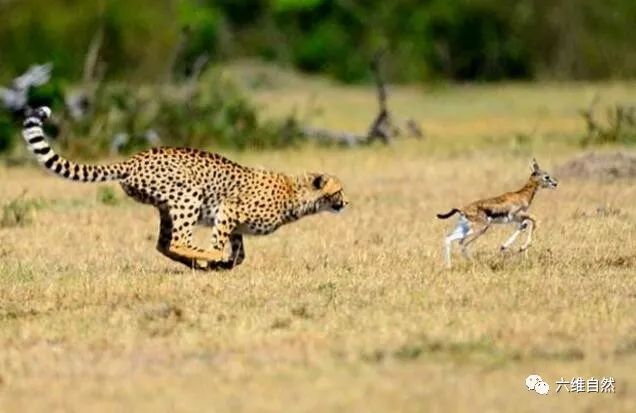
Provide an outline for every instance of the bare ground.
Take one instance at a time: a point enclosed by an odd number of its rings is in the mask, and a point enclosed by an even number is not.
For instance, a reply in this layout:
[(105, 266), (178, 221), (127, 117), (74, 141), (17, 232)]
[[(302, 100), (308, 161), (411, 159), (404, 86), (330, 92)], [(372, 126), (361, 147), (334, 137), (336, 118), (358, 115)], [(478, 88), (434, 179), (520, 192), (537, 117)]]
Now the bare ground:
[[(402, 142), (390, 148), (375, 147), (347, 150), (309, 148), (257, 154), (230, 154), (240, 162), (289, 171), (328, 171), (341, 177), (353, 203), (343, 214), (311, 217), (267, 237), (247, 239), (247, 261), (233, 272), (194, 273), (162, 257), (154, 249), (158, 218), (152, 209), (125, 200), (117, 187), (114, 206), (98, 201), (102, 186), (73, 184), (31, 168), (0, 168), (0, 205), (26, 193), (25, 200), (37, 200), (30, 224), (0, 228), (0, 411), (301, 411), (594, 411), (631, 412), (636, 410), (636, 239), (636, 188), (626, 180), (603, 182), (564, 177), (558, 190), (539, 193), (532, 210), (539, 220), (535, 243), (526, 256), (501, 256), (496, 248), (511, 229), (497, 228), (475, 243), (475, 262), (469, 263), (456, 256), (456, 268), (447, 272), (441, 265), (441, 239), (452, 223), (434, 219), (435, 214), (479, 197), (517, 188), (527, 179), (529, 157), (534, 154), (548, 171), (576, 155), (576, 150), (564, 142), (551, 144), (538, 138), (517, 146), (498, 145), (498, 138), (461, 147), (470, 137), (459, 137), (451, 145), (434, 133), (426, 142)], [(554, 393), (557, 379), (614, 377), (616, 394)], [(524, 380), (529, 373), (539, 373), (552, 387), (544, 398), (525, 389)], [(600, 206), (616, 213), (597, 213)]]

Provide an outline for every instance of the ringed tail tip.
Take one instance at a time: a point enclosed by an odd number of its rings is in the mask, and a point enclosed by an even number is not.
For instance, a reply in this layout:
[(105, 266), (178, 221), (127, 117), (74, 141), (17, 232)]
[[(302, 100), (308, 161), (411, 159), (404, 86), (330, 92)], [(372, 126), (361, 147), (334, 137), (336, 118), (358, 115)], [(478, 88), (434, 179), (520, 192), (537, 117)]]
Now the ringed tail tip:
[(52, 112), (50, 108), (46, 106), (42, 106), (35, 109), (28, 110), (25, 121), (23, 122), (23, 126), (26, 128), (33, 126), (40, 126), (43, 121), (47, 120), (51, 116)]

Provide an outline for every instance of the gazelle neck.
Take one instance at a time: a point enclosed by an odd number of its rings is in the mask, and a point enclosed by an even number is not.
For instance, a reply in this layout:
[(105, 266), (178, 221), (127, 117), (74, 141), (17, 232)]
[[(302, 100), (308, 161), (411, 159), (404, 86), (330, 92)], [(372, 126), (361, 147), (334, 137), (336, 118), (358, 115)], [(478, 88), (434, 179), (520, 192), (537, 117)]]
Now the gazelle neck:
[(521, 189), (516, 192), (523, 196), (526, 200), (528, 206), (531, 204), (534, 198), (539, 187), (539, 183), (532, 179), (532, 176), (527, 182)]

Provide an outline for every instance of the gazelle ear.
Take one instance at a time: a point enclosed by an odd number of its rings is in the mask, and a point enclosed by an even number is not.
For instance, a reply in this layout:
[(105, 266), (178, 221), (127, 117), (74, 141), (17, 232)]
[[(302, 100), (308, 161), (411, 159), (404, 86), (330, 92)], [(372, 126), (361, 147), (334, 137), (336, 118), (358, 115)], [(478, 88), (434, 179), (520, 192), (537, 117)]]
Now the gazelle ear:
[(531, 164), (531, 168), (532, 172), (536, 172), (540, 170), (538, 163), (535, 158), (533, 158)]

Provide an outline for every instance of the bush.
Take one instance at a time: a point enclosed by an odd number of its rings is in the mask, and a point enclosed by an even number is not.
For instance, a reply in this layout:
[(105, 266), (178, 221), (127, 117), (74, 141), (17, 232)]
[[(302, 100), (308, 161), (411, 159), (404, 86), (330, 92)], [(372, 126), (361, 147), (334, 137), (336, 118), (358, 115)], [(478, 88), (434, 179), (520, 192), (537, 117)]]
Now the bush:
[[(307, 71), (325, 73), (347, 82), (363, 81), (369, 78), (368, 61), (378, 48), (388, 48), (393, 54), (391, 80), (404, 81), (444, 78), (463, 80), (492, 80), (512, 78), (582, 78), (633, 77), (636, 73), (636, 50), (633, 39), (633, 23), (636, 19), (636, 3), (632, 0), (521, 0), (512, 2), (503, 0), (271, 0), (167, 0), (149, 8), (144, 0), (112, 0), (105, 2), (73, 0), (34, 0), (19, 2), (0, 2), (0, 47), (3, 63), (0, 67), (0, 83), (4, 82), (33, 63), (34, 56), (40, 61), (53, 61), (58, 77), (76, 79), (80, 77), (87, 48), (97, 28), (103, 27), (105, 40), (99, 57), (110, 78), (161, 81), (173, 68), (178, 73), (187, 73), (194, 60), (203, 53), (216, 60), (247, 56), (260, 56), (290, 64)], [(178, 55), (177, 66), (171, 66)]]
[[(260, 149), (293, 145), (293, 136), (286, 132), (286, 121), (267, 120), (261, 119), (258, 108), (243, 94), (241, 90), (222, 70), (213, 68), (203, 73), (201, 81), (156, 85), (137, 85), (129, 83), (109, 82), (97, 89), (92, 100), (88, 114), (82, 120), (73, 120), (65, 112), (59, 84), (53, 83), (31, 93), (30, 106), (48, 105), (53, 108), (53, 121), (46, 125), (48, 135), (54, 137), (59, 134), (57, 141), (63, 152), (70, 157), (94, 158), (108, 154), (137, 152), (154, 145), (185, 146), (199, 148), (221, 147), (237, 149)], [(19, 122), (12, 123), (7, 113), (0, 112), (0, 152), (11, 150), (19, 133)]]
[(1, 228), (21, 226), (30, 224), (34, 218), (35, 210), (42, 208), (43, 202), (36, 199), (29, 199), (24, 197), (24, 194), (8, 202), (1, 207), (0, 224)]
[(15, 129), (12, 123), (13, 123), (8, 113), (0, 110), (0, 153), (9, 152), (14, 147), (16, 140), (16, 136)]
[(585, 135), (581, 138), (581, 144), (584, 146), (599, 144), (636, 144), (636, 106), (623, 105), (619, 104), (612, 106), (607, 109), (605, 122), (599, 122), (596, 118), (593, 104), (588, 111), (580, 111), (586, 123), (587, 130)]

